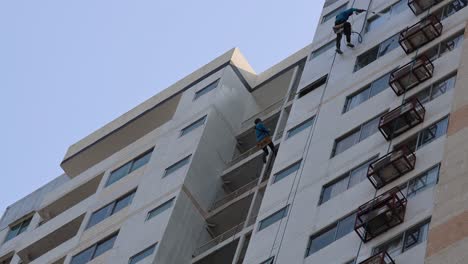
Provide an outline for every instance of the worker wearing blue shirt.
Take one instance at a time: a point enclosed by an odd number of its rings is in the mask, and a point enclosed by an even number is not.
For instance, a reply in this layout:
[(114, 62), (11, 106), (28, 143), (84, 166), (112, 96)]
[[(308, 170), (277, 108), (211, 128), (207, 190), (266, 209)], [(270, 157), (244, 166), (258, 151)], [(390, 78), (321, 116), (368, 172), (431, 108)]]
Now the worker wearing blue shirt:
[(336, 52), (340, 54), (342, 54), (341, 47), (341, 42), (343, 33), (345, 34), (347, 43), (347, 46), (353, 48), (354, 46), (351, 42), (351, 31), (352, 33), (351, 25), (348, 21), (349, 17), (354, 13), (358, 14), (367, 10), (352, 8), (351, 8), (341, 12), (336, 16), (335, 25), (333, 28), (334, 32), (337, 34), (336, 43)]
[(276, 155), (277, 152), (273, 143), (271, 139), (270, 132), (270, 130), (265, 127), (261, 119), (259, 118), (258, 117), (255, 121), (255, 130), (257, 145), (257, 147), (262, 148), (264, 152), (263, 159), (264, 164), (266, 161), (266, 157), (268, 156), (269, 152), (267, 146), (272, 150), (272, 152)]

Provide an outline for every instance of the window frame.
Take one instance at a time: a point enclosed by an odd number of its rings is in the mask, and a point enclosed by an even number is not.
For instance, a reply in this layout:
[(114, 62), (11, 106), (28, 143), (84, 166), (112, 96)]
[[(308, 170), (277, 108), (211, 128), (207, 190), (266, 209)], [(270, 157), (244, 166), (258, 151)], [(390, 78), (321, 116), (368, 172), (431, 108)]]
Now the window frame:
[[(298, 134), (307, 129), (315, 124), (315, 117), (316, 117), (315, 115), (311, 117), (302, 122), (287, 130), (285, 140), (286, 140), (293, 137)], [(302, 130), (298, 131), (292, 135), (290, 135), (291, 133), (298, 129), (302, 126), (308, 123), (310, 122), (310, 125), (303, 128)]]
[[(289, 204), (284, 207), (265, 217), (261, 220), (259, 221), (258, 225), (257, 232), (259, 232), (280, 221), (288, 215), (290, 210), (290, 206)], [(280, 213), (282, 213), (282, 217), (281, 215), (277, 220), (266, 225), (263, 225), (264, 222), (273, 218), (279, 214)]]
[(193, 101), (197, 100), (198, 99), (204, 95), (207, 94), (217, 88), (219, 84), (220, 80), (220, 78), (218, 78), (218, 79), (212, 82), (200, 89), (196, 91), (195, 90)]
[[(5, 237), (4, 242), (5, 243), (19, 236), (27, 231), (31, 223), (33, 216), (34, 218), (34, 212), (32, 215), (31, 213), (27, 215), (16, 221), (8, 226), (9, 229)], [(14, 232), (13, 231), (14, 228), (17, 228)], [(10, 234), (15, 234), (11, 237)]]
[[(137, 188), (136, 188), (122, 195), (116, 199), (109, 203), (92, 212), (88, 220), (85, 230), (89, 229), (95, 226), (109, 218), (127, 207), (132, 204), (134, 198), (136, 194)], [(106, 216), (99, 221), (94, 223), (91, 226), (91, 221), (94, 214), (110, 206), (111, 206), (108, 210)], [(128, 204), (116, 211), (116, 205), (127, 198), (131, 198)]]
[[(148, 221), (161, 214), (173, 207), (175, 200), (176, 197), (173, 197), (171, 198), (157, 206), (149, 211), (148, 212), (146, 216), (145, 221)], [(169, 205), (171, 206), (168, 206)], [(158, 211), (160, 212), (157, 212)]]
[[(148, 164), (153, 154), (154, 148), (155, 147), (153, 147), (148, 150), (137, 156), (131, 160), (122, 165), (115, 169), (110, 172), (108, 177), (107, 178), (104, 188), (108, 187), (124, 178), (133, 172), (143, 167), (147, 164)], [(115, 172), (126, 166), (128, 166), (128, 168), (123, 176), (113, 181), (112, 174)], [(149, 154), (150, 154), (148, 161), (146, 163), (135, 169), (133, 167), (135, 163), (135, 162), (144, 157)]]
[(180, 137), (182, 137), (186, 135), (200, 127), (204, 126), (206, 123), (207, 115), (204, 115), (204, 116), (191, 123), (180, 130), (179, 138)]
[[(393, 149), (397, 149), (400, 148), (405, 145), (409, 147), (411, 151), (415, 152), (427, 145), (438, 139), (444, 135), (446, 135), (450, 124), (450, 114), (449, 114), (427, 126), (415, 133), (410, 136), (409, 136), (397, 144), (393, 146)], [(434, 136), (431, 140), (426, 142), (422, 142), (423, 134), (432, 129), (432, 128), (445, 120), (447, 120), (447, 126), (445, 131), (442, 135), (438, 136), (437, 135), (437, 131), (436, 131)], [(415, 147), (415, 149), (413, 149), (409, 146), (409, 142), (414, 141), (412, 140), (416, 140)]]
[[(70, 264), (74, 264), (73, 259), (77, 256), (88, 250), (92, 249), (92, 251), (89, 259), (85, 262), (76, 264), (84, 264), (89, 262), (100, 256), (113, 248), (117, 239), (119, 232), (120, 231), (117, 231), (109, 235), (83, 250), (76, 254), (71, 257)], [(112, 247), (109, 249), (96, 256), (96, 251), (99, 245), (103, 245), (104, 243), (109, 241), (111, 240), (114, 239), (112, 243)]]
[[(167, 167), (164, 171), (162, 178), (164, 178), (178, 170), (189, 164), (191, 160), (192, 154), (189, 154), (189, 155), (177, 161), (171, 165)], [(173, 170), (173, 168), (177, 167), (179, 164), (183, 163), (185, 162), (187, 163)]]
[[(392, 19), (396, 15), (401, 13), (402, 11), (399, 12), (395, 14), (393, 14), (394, 8), (396, 6), (399, 4), (406, 4), (405, 1), (406, 0), (399, 0), (394, 2), (388, 6), (382, 9), (381, 10), (381, 11), (375, 13), (383, 14), (385, 11), (385, 15), (388, 11), (388, 16), (387, 21)], [(370, 27), (369, 26), (372, 21), (375, 21), (380, 18), (382, 18), (384, 17), (377, 14), (374, 14), (376, 15), (369, 17), (371, 18), (366, 19), (365, 25), (364, 30), (365, 28), (365, 34), (373, 30), (368, 28)]]
[(317, 79), (310, 84), (301, 89), (297, 92), (297, 95), (298, 99), (299, 99), (305, 96), (315, 90), (327, 84), (328, 80), (328, 74), (325, 74), (325, 75)]
[[(354, 65), (353, 72), (354, 73), (366, 67), (380, 58), (383, 57), (397, 48), (398, 46), (392, 49), (388, 50), (383, 54), (381, 54), (381, 49), (383, 44), (389, 41), (394, 38), (398, 41), (399, 35), (401, 33), (397, 32), (399, 33), (393, 35), (376, 45), (360, 54), (360, 55), (356, 56), (356, 60)], [(371, 54), (371, 50), (373, 54), (375, 50), (376, 51), (374, 60), (367, 62), (367, 64), (363, 65), (358, 64), (358, 62), (363, 56), (367, 54)]]
[[(273, 174), (272, 184), (274, 184), (278, 182), (299, 171), (302, 165), (302, 157), (301, 159), (289, 165), (284, 168)], [(296, 166), (298, 166), (296, 170), (292, 171), (278, 179), (276, 178), (281, 174)]]
[[(354, 231), (354, 225), (351, 231), (339, 237), (338, 236), (338, 232), (340, 225), (341, 222), (352, 216), (356, 217), (356, 215), (357, 211), (353, 211), (345, 216), (340, 218), (331, 224), (325, 227), (311, 235), (309, 235), (308, 243), (306, 248), (305, 257), (306, 258), (325, 248), (330, 245)], [(315, 251), (311, 252), (311, 247), (314, 240), (327, 233), (334, 229), (333, 241), (320, 248)]]
[[(366, 137), (362, 138), (363, 127), (377, 120), (380, 120), (381, 116), (383, 116), (387, 111), (388, 113), (388, 109), (383, 112), (375, 116), (363, 123), (341, 136), (340, 136), (334, 140), (334, 142), (330, 158), (333, 158), (349, 149), (363, 141), (378, 132), (378, 130), (372, 134), (371, 134)], [(338, 143), (343, 141), (344, 139), (349, 137), (355, 134), (358, 133), (357, 137), (354, 143), (349, 147), (342, 151), (338, 153), (337, 152), (337, 147)]]
[[(128, 264), (135, 264), (146, 258), (151, 256), (152, 255), (156, 252), (156, 248), (158, 244), (158, 242), (155, 243), (147, 247), (139, 252), (135, 254), (129, 258)], [(147, 255), (141, 259), (136, 261), (137, 262), (132, 262), (134, 258), (138, 257), (145, 254), (149, 250), (153, 251), (148, 255)]]
[[(379, 158), (379, 154), (377, 154), (366, 160), (366, 161), (361, 163), (354, 167), (335, 179), (323, 185), (321, 191), (318, 206), (322, 205), (331, 200), (335, 197), (339, 195), (332, 196), (327, 200), (323, 201), (324, 195), (324, 193), (325, 189), (345, 179), (347, 179), (346, 189), (342, 192), (340, 194), (342, 194), (356, 185), (350, 186), (351, 181), (352, 173), (359, 170), (360, 169), (364, 166), (368, 167), (370, 163), (371, 163)], [(364, 181), (366, 181), (365, 180), (358, 182), (360, 183)]]
[(311, 52), (308, 60), (310, 61), (315, 58), (327, 52), (335, 47), (336, 43), (336, 38), (324, 44)]
[[(456, 71), (455, 71), (448, 74), (436, 81), (422, 89), (417, 92), (406, 99), (405, 98), (405, 102), (407, 102), (416, 98), (422, 103), (420, 104), (425, 104), (430, 102), (445, 94), (456, 87), (457, 81), (458, 72)], [(443, 83), (445, 83), (451, 80), (452, 78), (453, 80), (453, 86), (448, 89), (447, 89), (442, 93), (438, 95), (435, 96), (434, 89), (439, 85)], [(426, 100), (420, 100), (420, 99), (419, 95), (422, 94), (428, 91), (428, 99)]]

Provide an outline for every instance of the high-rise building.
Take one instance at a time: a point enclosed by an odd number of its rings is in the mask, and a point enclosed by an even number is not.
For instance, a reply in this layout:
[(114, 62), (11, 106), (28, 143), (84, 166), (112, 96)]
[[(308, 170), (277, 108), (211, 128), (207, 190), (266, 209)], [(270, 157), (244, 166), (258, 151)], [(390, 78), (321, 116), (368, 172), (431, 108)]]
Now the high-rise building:
[[(317, 264), (391, 264), (467, 264), (468, 259), (468, 90), (464, 85), (468, 77), (468, 42), (464, 40), (468, 17), (468, 0), (328, 0), (325, 4), (313, 43), (260, 74), (255, 73), (237, 49), (229, 51), (70, 147), (60, 166), (66, 173), (9, 207), (0, 222), (0, 264), (34, 263), (39, 264), (129, 263), (186, 264)], [(353, 49), (342, 45), (343, 55), (335, 53), (335, 35), (332, 30), (336, 15), (349, 7), (368, 10), (351, 16)], [(261, 118), (278, 150), (275, 156), (271, 150), (264, 162), (264, 151), (257, 147), (254, 120)]]

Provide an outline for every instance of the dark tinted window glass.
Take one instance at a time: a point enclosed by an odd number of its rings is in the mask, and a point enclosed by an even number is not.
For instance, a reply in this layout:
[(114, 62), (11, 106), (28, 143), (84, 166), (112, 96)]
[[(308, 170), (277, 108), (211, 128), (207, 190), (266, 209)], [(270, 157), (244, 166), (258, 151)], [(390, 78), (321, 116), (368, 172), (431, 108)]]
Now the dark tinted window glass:
[(311, 239), (309, 247), (308, 254), (306, 255), (310, 255), (316, 252), (330, 244), (334, 242), (335, 240), (336, 230), (336, 226), (334, 226), (334, 227), (326, 231), (312, 239)]
[(183, 167), (189, 163), (191, 155), (177, 162), (166, 169), (165, 172), (164, 177), (174, 172)]
[(336, 240), (354, 231), (354, 227), (356, 216), (357, 215), (353, 214), (343, 219), (338, 223), (338, 227), (336, 236)]
[(148, 220), (160, 214), (170, 208), (171, 208), (175, 198), (173, 198), (168, 201), (154, 209), (149, 212), (147, 216), (147, 220)]
[(131, 171), (134, 171), (148, 163), (149, 159), (150, 160), (152, 152), (149, 152), (140, 157), (135, 160), (132, 165)]
[(92, 259), (94, 250), (94, 246), (93, 246), (72, 257), (70, 264), (84, 264), (88, 262)]
[(356, 62), (355, 66), (354, 71), (357, 71), (362, 68), (366, 66), (374, 61), (378, 58), (379, 50), (379, 46), (377, 46), (368, 51), (363, 54), (358, 56)]
[(300, 168), (301, 162), (298, 162), (280, 172), (276, 173), (274, 176), (274, 183), (296, 172)]
[(105, 219), (112, 214), (113, 205), (115, 205), (112, 203), (100, 209), (92, 214), (88, 223), (87, 228), (89, 228), (99, 223)]
[(216, 80), (216, 81), (210, 84), (204, 88), (196, 92), (195, 93), (195, 98), (193, 99), (197, 99), (203, 95), (208, 93), (209, 92), (213, 90), (218, 86), (219, 80)]
[(204, 125), (206, 118), (206, 116), (198, 120), (186, 127), (182, 129), (181, 134), (181, 136), (185, 135), (199, 127)]
[(154, 245), (144, 250), (130, 258), (129, 263), (130, 264), (135, 264), (149, 256), (150, 256), (154, 253), (156, 245)]
[(131, 204), (132, 201), (134, 196), (135, 192), (132, 192), (131, 194), (124, 196), (126, 197), (120, 198), (120, 199), (116, 201), (114, 209), (112, 213), (113, 214), (117, 213), (117, 212)]
[(124, 177), (129, 173), (131, 166), (132, 163), (130, 162), (112, 172), (106, 184), (106, 186), (108, 186), (116, 182)]
[(275, 223), (280, 220), (287, 215), (288, 210), (288, 206), (276, 212), (262, 220), (259, 224), (259, 231), (264, 229)]
[(19, 225), (16, 225), (10, 228), (10, 229), (5, 240), (5, 242), (9, 240), (10, 240), (15, 237), (19, 234), (19, 230), (21, 229), (21, 224), (17, 224)]
[(112, 248), (117, 237), (117, 235), (115, 235), (97, 244), (95, 252), (93, 258), (95, 258), (103, 254)]
[(408, 198), (413, 196), (420, 192), (433, 186), (437, 184), (438, 180), (439, 172), (439, 166), (437, 166), (417, 177), (409, 181), (408, 186), (408, 192), (407, 196)]
[(289, 130), (287, 136), (287, 138), (289, 138), (295, 135), (312, 126), (313, 122), (314, 122), (314, 118), (312, 118), (308, 120)]

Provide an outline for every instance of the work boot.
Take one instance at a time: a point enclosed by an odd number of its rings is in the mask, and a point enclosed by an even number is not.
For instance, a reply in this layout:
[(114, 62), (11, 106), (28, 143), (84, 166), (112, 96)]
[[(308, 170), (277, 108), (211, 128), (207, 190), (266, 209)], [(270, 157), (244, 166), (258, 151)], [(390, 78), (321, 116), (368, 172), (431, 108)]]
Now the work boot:
[(336, 49), (336, 52), (341, 55), (342, 54), (344, 53), (339, 49)]
[(347, 46), (351, 48), (352, 48), (356, 47), (351, 43), (347, 43)]

